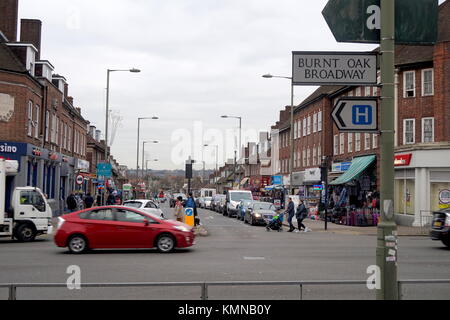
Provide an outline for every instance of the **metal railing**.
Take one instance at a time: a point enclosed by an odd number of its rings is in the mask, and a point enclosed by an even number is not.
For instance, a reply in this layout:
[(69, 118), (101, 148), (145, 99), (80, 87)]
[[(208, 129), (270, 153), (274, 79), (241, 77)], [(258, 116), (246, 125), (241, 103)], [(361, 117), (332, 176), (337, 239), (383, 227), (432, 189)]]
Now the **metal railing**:
[(426, 210), (420, 210), (420, 219), (421, 233), (425, 235), (429, 234), (431, 230), (432, 226), (433, 214), (434, 211)]
[[(338, 280), (334, 281), (330, 281), (245, 281), (223, 282), (163, 282), (141, 283), (87, 283), (81, 284), (81, 288), (122, 288), (126, 287), (130, 288), (155, 287), (200, 287), (201, 291), (200, 300), (208, 300), (208, 291), (209, 287), (218, 286), (299, 286), (299, 298), (303, 301), (303, 292), (304, 286), (342, 285), (363, 285), (367, 284), (367, 280)], [(17, 288), (67, 288), (67, 284), (55, 283), (17, 283), (15, 284), (0, 284), (0, 288), (8, 288), (9, 291), (8, 300), (17, 300)], [(450, 284), (450, 279), (419, 279), (415, 280), (398, 280), (398, 298), (400, 301), (403, 297), (403, 288), (405, 284)]]

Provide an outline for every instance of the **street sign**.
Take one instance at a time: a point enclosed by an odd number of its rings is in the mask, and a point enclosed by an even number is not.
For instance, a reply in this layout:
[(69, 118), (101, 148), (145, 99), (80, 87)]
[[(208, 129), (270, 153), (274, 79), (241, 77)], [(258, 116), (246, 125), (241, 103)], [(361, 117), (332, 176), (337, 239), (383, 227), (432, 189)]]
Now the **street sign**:
[(82, 175), (78, 175), (76, 178), (76, 182), (78, 185), (82, 185), (84, 181), (84, 177)]
[(292, 69), (292, 85), (373, 85), (377, 83), (377, 53), (373, 52), (325, 52), (303, 51), (292, 51), (293, 58)]
[(338, 100), (332, 112), (332, 117), (336, 125), (340, 131), (351, 132), (356, 132), (360, 131), (365, 132), (378, 132), (377, 115), (377, 98), (346, 98)]
[(191, 226), (194, 226), (195, 222), (194, 215), (194, 209), (192, 208), (185, 208), (185, 219), (184, 223)]
[(97, 176), (102, 176), (106, 178), (110, 178), (112, 174), (112, 165), (108, 163), (98, 163), (97, 166)]
[[(380, 43), (381, 11), (380, 0), (329, 0), (322, 13), (337, 42), (376, 43)], [(437, 39), (438, 0), (395, 0), (395, 44), (434, 44)]]

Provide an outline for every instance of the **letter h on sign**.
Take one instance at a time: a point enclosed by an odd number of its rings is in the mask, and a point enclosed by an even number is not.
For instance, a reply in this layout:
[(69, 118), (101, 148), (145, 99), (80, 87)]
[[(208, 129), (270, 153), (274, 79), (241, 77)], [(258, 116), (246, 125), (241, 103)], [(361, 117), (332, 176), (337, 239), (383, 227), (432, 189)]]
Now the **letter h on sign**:
[(352, 109), (352, 121), (353, 125), (368, 125), (372, 124), (372, 106), (368, 105), (354, 105)]

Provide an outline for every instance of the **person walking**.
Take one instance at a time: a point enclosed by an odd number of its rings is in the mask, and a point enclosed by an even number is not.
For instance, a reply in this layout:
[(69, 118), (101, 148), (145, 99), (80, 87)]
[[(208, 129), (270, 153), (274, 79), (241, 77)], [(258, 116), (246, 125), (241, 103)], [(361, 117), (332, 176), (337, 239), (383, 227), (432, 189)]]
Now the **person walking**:
[(106, 204), (109, 205), (114, 205), (116, 200), (115, 197), (114, 193), (112, 192), (108, 195)]
[(191, 193), (189, 193), (189, 196), (184, 206), (186, 208), (193, 208), (194, 212), (194, 226), (195, 226), (199, 225), (200, 221), (198, 217), (197, 208), (197, 206), (193, 197), (193, 194)]
[(295, 214), (295, 206), (293, 201), (292, 198), (289, 198), (289, 201), (287, 211), (286, 211), (288, 215), (288, 221), (290, 229), (289, 228), (288, 232), (293, 232), (295, 229), (294, 225), (292, 224), (292, 220)]
[(182, 201), (182, 197), (180, 196), (178, 196), (175, 204), (174, 211), (175, 219), (180, 222), (184, 222), (184, 213)]
[(298, 226), (298, 230), (296, 230), (296, 232), (307, 231), (307, 227), (303, 224), (303, 220), (307, 217), (308, 213), (308, 211), (305, 205), (303, 200), (300, 200), (300, 204), (297, 208), (296, 213), (296, 217)]
[(94, 198), (92, 197), (90, 193), (87, 193), (84, 199), (84, 202), (85, 208), (90, 208), (92, 207), (94, 202)]
[(77, 209), (77, 202), (74, 193), (72, 192), (67, 198), (66, 202), (67, 204), (67, 208), (68, 208), (70, 212), (75, 212)]

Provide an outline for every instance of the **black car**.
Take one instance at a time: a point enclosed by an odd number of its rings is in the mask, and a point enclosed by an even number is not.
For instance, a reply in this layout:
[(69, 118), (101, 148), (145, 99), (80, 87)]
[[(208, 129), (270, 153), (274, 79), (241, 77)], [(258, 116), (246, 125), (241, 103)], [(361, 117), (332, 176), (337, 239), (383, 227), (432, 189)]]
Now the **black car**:
[(252, 225), (267, 225), (272, 219), (276, 214), (276, 210), (275, 206), (271, 203), (265, 202), (254, 202), (245, 210), (244, 221), (245, 223), (249, 223)]
[(433, 213), (432, 228), (430, 235), (432, 240), (438, 240), (442, 241), (442, 243), (448, 247), (450, 247), (450, 207)]

